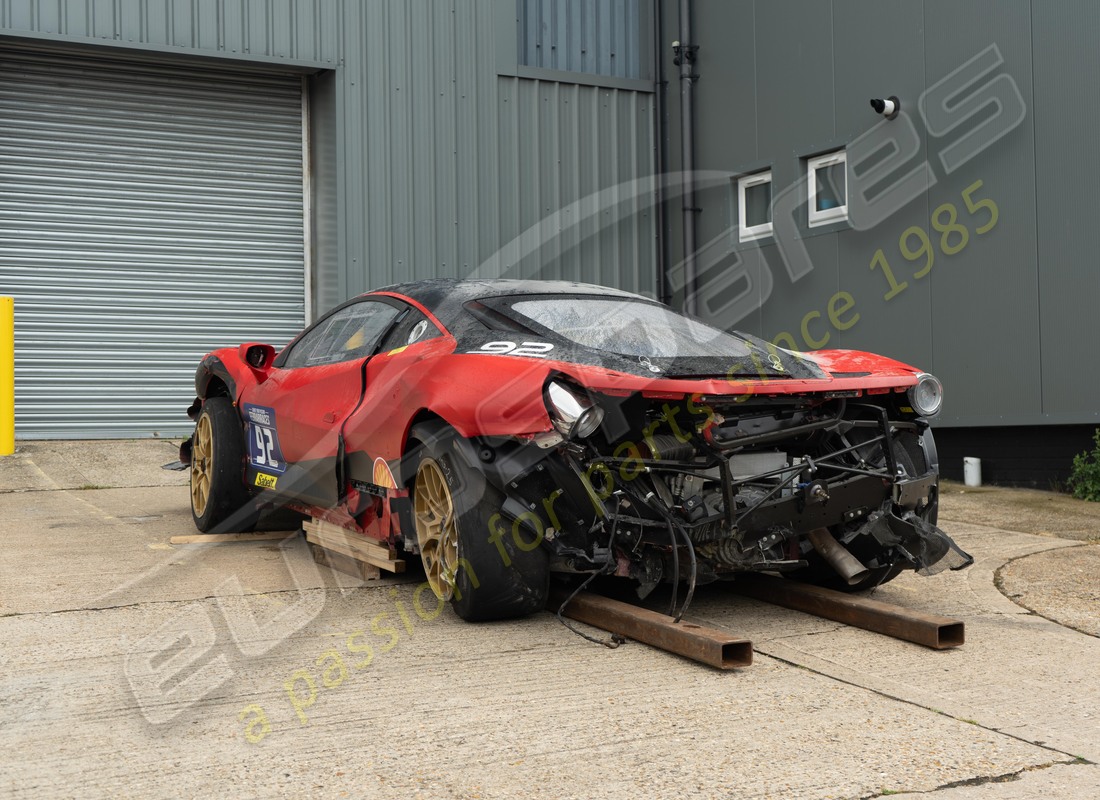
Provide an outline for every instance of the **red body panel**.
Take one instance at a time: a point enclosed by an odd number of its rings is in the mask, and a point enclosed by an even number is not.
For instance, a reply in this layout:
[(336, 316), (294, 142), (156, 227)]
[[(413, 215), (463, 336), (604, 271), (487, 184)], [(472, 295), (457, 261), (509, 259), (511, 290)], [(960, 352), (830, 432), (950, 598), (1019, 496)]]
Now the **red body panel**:
[(341, 425), (361, 398), (363, 359), (335, 364), (289, 370), (273, 369), (265, 382), (245, 389), (240, 396), (241, 401), (273, 408), (278, 414), (280, 439), (284, 456), (293, 463), (336, 455)]

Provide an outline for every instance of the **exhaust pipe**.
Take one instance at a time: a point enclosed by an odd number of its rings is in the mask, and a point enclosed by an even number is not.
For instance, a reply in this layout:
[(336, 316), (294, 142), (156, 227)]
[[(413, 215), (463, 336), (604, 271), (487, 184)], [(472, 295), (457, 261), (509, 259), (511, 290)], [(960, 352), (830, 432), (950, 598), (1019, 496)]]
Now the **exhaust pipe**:
[(870, 571), (841, 544), (830, 533), (826, 528), (822, 527), (809, 531), (808, 538), (815, 550), (850, 586), (858, 583), (868, 577)]

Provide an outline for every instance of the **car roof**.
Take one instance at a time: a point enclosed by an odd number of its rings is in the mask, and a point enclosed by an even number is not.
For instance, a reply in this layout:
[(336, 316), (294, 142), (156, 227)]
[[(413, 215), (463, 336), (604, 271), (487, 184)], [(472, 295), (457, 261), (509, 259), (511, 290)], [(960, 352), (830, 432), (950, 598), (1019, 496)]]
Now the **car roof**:
[[(486, 344), (499, 344), (517, 330), (510, 327), (500, 328), (485, 319), (484, 310), (469, 310), (463, 307), (472, 301), (495, 298), (521, 296), (543, 297), (550, 296), (611, 298), (650, 305), (664, 306), (651, 298), (617, 289), (579, 282), (502, 279), (472, 280), (435, 279), (390, 285), (356, 299), (389, 295), (406, 298), (418, 304), (436, 317), (456, 340), (456, 354), (500, 351), (483, 349)], [(512, 320), (522, 335), (529, 335), (535, 341), (553, 342), (556, 361), (603, 368), (652, 379), (654, 365), (651, 361), (582, 345), (550, 329), (540, 332), (528, 328), (520, 321)], [(731, 367), (728, 359), (718, 358), (722, 363), (715, 367), (715, 357), (672, 357), (665, 360), (678, 362), (676, 373), (665, 370), (666, 376), (719, 374), (728, 377)], [(787, 354), (782, 368), (775, 368), (782, 377), (809, 379), (825, 378), (824, 373), (813, 360), (780, 350)], [(744, 356), (736, 374), (760, 374), (762, 369), (758, 358)], [(746, 334), (733, 333), (761, 353), (771, 352), (769, 343)], [(489, 302), (489, 311), (495, 311), (496, 303)]]
[(422, 281), (396, 284), (378, 289), (371, 293), (391, 293), (405, 296), (416, 301), (447, 325), (451, 324), (459, 313), (463, 304), (470, 301), (490, 297), (530, 294), (541, 295), (549, 294), (609, 296), (652, 302), (649, 298), (617, 289), (579, 282), (506, 279), (481, 279), (475, 280), (434, 279)]

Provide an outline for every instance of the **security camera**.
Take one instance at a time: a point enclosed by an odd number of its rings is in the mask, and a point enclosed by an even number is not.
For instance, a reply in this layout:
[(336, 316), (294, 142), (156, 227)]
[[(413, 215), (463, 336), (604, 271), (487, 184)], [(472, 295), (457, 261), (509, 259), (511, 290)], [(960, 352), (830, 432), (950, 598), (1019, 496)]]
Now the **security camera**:
[(875, 112), (882, 115), (887, 119), (892, 120), (896, 118), (900, 111), (900, 101), (897, 96), (891, 96), (886, 99), (871, 99), (870, 104)]

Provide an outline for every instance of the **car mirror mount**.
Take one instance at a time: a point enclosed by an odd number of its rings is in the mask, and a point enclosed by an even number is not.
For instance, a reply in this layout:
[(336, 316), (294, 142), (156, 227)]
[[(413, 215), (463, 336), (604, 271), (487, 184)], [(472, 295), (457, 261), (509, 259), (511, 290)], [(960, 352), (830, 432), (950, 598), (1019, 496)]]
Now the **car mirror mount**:
[(238, 350), (238, 354), (241, 361), (249, 366), (259, 382), (264, 382), (275, 358), (275, 351), (272, 345), (251, 342), (241, 344)]

